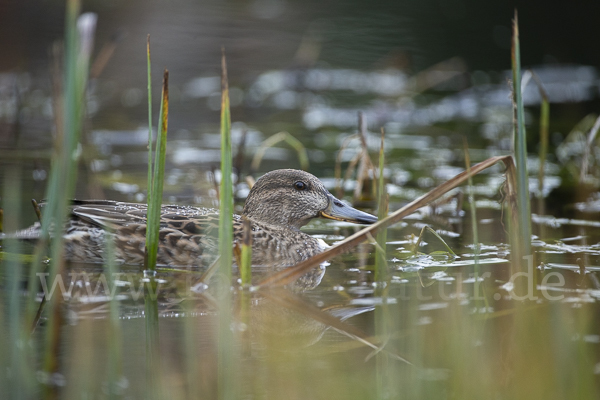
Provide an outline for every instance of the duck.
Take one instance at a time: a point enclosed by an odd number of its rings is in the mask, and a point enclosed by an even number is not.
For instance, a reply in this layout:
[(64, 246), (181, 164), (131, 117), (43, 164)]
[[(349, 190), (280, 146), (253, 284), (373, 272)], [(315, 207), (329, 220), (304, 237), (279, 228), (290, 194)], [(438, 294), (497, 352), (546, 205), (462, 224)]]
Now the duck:
[[(326, 243), (303, 232), (299, 229), (316, 217), (360, 224), (371, 224), (377, 221), (376, 217), (347, 205), (332, 195), (318, 178), (308, 172), (292, 169), (281, 169), (266, 173), (255, 182), (246, 199), (241, 215), (233, 215), (234, 246), (242, 241), (244, 218), (250, 221), (252, 241), (252, 266), (265, 265), (279, 268), (292, 266), (321, 252), (328, 247)], [(112, 240), (116, 261), (123, 264), (140, 265), (144, 263), (147, 214), (147, 205), (107, 200), (80, 200), (73, 202), (64, 235), (66, 261), (80, 263), (102, 263), (106, 261), (106, 240)], [(209, 266), (216, 257), (218, 246), (219, 211), (215, 209), (175, 205), (162, 205), (161, 212), (157, 264), (164, 266)], [(39, 236), (40, 227), (38, 223), (16, 235), (27, 240)]]

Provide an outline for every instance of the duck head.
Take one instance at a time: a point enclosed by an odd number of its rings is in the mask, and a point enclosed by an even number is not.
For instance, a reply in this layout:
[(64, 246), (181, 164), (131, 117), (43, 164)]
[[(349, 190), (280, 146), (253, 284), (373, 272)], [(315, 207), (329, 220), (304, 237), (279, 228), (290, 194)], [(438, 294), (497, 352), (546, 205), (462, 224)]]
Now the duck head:
[(283, 169), (269, 172), (258, 179), (247, 197), (243, 211), (243, 215), (255, 221), (275, 225), (299, 228), (307, 223), (312, 219), (318, 217), (363, 224), (371, 224), (377, 221), (377, 217), (355, 209), (345, 204), (333, 196), (324, 186), (320, 180), (311, 174), (303, 171), (290, 169)]

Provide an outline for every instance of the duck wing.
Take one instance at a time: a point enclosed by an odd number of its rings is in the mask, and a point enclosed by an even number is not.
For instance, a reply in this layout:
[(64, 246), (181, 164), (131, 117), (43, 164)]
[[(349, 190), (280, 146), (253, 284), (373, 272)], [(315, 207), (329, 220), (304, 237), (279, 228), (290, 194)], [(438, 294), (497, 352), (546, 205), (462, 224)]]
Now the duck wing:
[[(72, 218), (91, 225), (105, 229), (114, 230), (129, 226), (146, 225), (148, 208), (146, 204), (121, 202), (106, 200), (74, 201), (71, 211)], [(205, 234), (214, 229), (218, 229), (218, 211), (215, 209), (173, 205), (162, 205), (161, 210), (161, 218), (160, 225), (161, 229), (169, 229), (178, 230), (186, 234)]]

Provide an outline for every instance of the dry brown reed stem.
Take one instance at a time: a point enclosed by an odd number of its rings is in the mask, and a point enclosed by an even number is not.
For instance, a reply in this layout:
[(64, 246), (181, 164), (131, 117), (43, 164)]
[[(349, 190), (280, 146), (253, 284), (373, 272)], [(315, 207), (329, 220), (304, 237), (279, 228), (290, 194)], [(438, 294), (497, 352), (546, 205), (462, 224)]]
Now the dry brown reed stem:
[(366, 137), (367, 123), (365, 118), (362, 112), (359, 115), (359, 137), (361, 142), (361, 146), (363, 150), (363, 159), (365, 163), (367, 168), (371, 169), (375, 168), (373, 163), (369, 155), (368, 151), (368, 147)]
[[(351, 141), (359, 136), (355, 134), (349, 136), (344, 139), (341, 145), (336, 158), (335, 171), (334, 173), (336, 181), (336, 197), (343, 197), (343, 189), (345, 181), (346, 179), (342, 180), (342, 174), (341, 170), (342, 156), (343, 152), (349, 145)], [(350, 166), (349, 166), (346, 173), (350, 170)]]
[(112, 57), (116, 49), (118, 44), (124, 36), (123, 32), (119, 31), (112, 35), (112, 36), (108, 42), (104, 44), (95, 59), (90, 70), (90, 79), (94, 79), (99, 77)]
[[(367, 239), (369, 235), (373, 236), (381, 229), (387, 228), (458, 186), (465, 182), (468, 178), (500, 162), (504, 163), (506, 167), (507, 198), (510, 204), (512, 211), (516, 211), (515, 172), (515, 167), (512, 155), (492, 157), (471, 167), (470, 171), (464, 171), (453, 178), (445, 182), (424, 195), (391, 214), (386, 218), (366, 228), (347, 238), (329, 249), (291, 267), (277, 272), (260, 281), (257, 286), (262, 287), (279, 286), (289, 284), (319, 264), (356, 246)], [(516, 226), (516, 212), (511, 212), (512, 222)]]
[(355, 155), (349, 163), (347, 167), (346, 171), (339, 190), (338, 197), (343, 197), (343, 187), (345, 186), (345, 182), (351, 179), (352, 174), (354, 171), (359, 161), (361, 160), (362, 156), (362, 151)]
[[(373, 183), (373, 178), (376, 174), (374, 165), (369, 155), (366, 137), (367, 123), (363, 113), (361, 111), (358, 116), (359, 136), (362, 150), (360, 154), (359, 163), (356, 180), (357, 182), (354, 192), (354, 199), (355, 201), (360, 199), (363, 193), (363, 189), (365, 182), (371, 181), (371, 187), (374, 188)], [(372, 171), (372, 176), (369, 175), (369, 171)]]
[(41, 211), (39, 205), (35, 199), (31, 199), (31, 202), (35, 213), (39, 222), (41, 223), (42, 218)]

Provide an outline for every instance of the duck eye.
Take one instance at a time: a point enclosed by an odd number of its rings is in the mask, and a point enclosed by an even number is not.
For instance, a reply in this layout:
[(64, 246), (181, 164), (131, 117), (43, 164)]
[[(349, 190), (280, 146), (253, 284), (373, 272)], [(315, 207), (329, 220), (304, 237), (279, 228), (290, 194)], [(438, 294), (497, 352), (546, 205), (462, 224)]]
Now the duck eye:
[(301, 181), (298, 181), (294, 183), (295, 190), (296, 189), (300, 191), (308, 189), (307, 188), (307, 184)]

